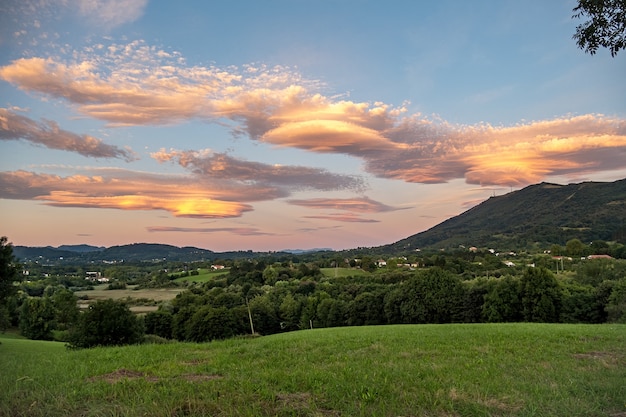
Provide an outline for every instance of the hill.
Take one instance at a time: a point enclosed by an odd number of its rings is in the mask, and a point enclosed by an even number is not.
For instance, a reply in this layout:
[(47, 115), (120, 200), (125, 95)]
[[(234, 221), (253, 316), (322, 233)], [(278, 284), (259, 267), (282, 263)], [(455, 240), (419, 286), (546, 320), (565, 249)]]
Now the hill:
[[(133, 244), (114, 246), (108, 248), (85, 245), (63, 245), (56, 248), (51, 246), (41, 247), (14, 246), (13, 253), (18, 260), (23, 262), (30, 261), (36, 261), (49, 264), (64, 263), (73, 263), (78, 264), (96, 262), (147, 262), (170, 261), (178, 262), (209, 261), (220, 259), (236, 259), (260, 257), (269, 254), (264, 252), (241, 251), (219, 252), (193, 247), (179, 247), (165, 244), (145, 243), (133, 243)], [(273, 253), (275, 254), (290, 255), (285, 253)]]
[(536, 184), (501, 196), (492, 197), (467, 211), (443, 222), (426, 231), (416, 234), (392, 244), (381, 247), (381, 251), (393, 253), (421, 248), (455, 248), (460, 246), (494, 247), (512, 250), (529, 247), (536, 244), (564, 244), (573, 237), (587, 243), (595, 240), (616, 241), (626, 244), (626, 179), (614, 182), (587, 182), (576, 184), (562, 185), (547, 183)]
[(624, 397), (626, 325), (612, 326), (517, 323), (509, 324), (470, 325), (466, 324), (373, 326), (305, 330), (260, 337), (240, 338), (203, 344), (175, 343), (69, 350), (61, 343), (7, 338), (0, 334), (0, 370), (0, 416), (213, 416), (454, 416), (528, 416), (537, 414), (559, 416), (624, 416)]

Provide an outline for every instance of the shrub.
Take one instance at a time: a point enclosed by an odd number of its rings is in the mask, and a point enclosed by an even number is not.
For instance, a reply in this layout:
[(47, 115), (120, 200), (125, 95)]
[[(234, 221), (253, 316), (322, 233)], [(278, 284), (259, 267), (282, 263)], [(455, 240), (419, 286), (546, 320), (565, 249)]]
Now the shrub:
[(135, 344), (142, 342), (143, 332), (143, 324), (141, 320), (132, 313), (126, 304), (109, 299), (109, 300), (98, 301), (90, 306), (80, 317), (76, 327), (71, 330), (69, 337), (69, 342), (68, 346), (71, 348), (88, 348), (98, 346), (105, 346)]

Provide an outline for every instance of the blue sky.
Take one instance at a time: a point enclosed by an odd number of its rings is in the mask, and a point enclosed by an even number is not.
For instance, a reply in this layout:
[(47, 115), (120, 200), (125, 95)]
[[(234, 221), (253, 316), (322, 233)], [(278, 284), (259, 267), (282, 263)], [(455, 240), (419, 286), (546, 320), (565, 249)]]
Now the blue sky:
[(4, 214), (0, 232), (16, 244), (36, 246), (84, 243), (107, 246), (137, 242), (153, 242), (195, 246), (220, 251), (326, 247), (338, 249), (388, 244), (427, 229), (490, 197), (539, 182), (612, 181), (626, 177), (626, 57), (601, 50), (592, 57), (577, 48), (572, 36), (579, 21), (571, 19), (574, 1), (394, 1), (388, 2), (356, 0), (289, 1), (175, 2), (139, 0), (7, 0), (0, 7), (0, 207)]

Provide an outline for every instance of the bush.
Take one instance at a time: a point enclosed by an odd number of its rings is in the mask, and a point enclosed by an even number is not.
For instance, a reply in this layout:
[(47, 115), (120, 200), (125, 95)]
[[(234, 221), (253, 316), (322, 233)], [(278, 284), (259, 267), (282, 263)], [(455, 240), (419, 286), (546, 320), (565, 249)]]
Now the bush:
[(88, 348), (98, 346), (106, 346), (136, 344), (141, 342), (143, 337), (143, 324), (141, 320), (130, 311), (126, 304), (109, 299), (110, 300), (98, 301), (91, 305), (80, 317), (76, 327), (70, 331), (68, 347), (73, 348)]
[(55, 311), (49, 297), (42, 298), (36, 297), (26, 299), (20, 309), (19, 327), (21, 334), (30, 339), (37, 340), (51, 340), (53, 336), (52, 332), (55, 328)]

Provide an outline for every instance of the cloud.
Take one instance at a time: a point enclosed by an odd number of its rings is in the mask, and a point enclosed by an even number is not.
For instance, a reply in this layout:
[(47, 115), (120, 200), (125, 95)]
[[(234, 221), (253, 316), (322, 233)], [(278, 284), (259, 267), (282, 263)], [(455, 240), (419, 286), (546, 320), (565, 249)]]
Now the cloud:
[(366, 187), (362, 177), (350, 175), (335, 174), (323, 169), (289, 165), (273, 165), (237, 159), (224, 153), (216, 153), (208, 151), (183, 151), (162, 149), (150, 155), (159, 162), (173, 161), (177, 163), (199, 177), (224, 180), (239, 181), (247, 183), (264, 184), (291, 190), (318, 190), (322, 191), (347, 190), (361, 191)]
[(344, 213), (339, 214), (318, 215), (312, 216), (304, 216), (304, 218), (310, 219), (314, 219), (329, 220), (342, 222), (355, 223), (353, 222), (362, 223), (377, 223), (380, 221), (373, 219), (369, 219), (363, 218), (357, 215)]
[[(378, 177), (414, 183), (442, 183), (461, 178), (470, 184), (516, 186), (538, 182), (547, 177), (578, 172), (594, 172), (626, 168), (626, 120), (602, 115), (582, 115), (527, 122), (513, 126), (493, 126), (486, 123), (471, 125), (454, 125), (441, 120), (431, 120), (419, 114), (407, 114), (406, 104), (395, 107), (379, 102), (356, 102), (323, 95), (321, 82), (308, 80), (289, 68), (248, 65), (240, 68), (188, 66), (178, 52), (160, 50), (137, 40), (126, 45), (102, 45), (74, 53), (71, 63), (55, 58), (32, 58), (16, 60), (0, 69), (0, 77), (22, 89), (66, 100), (82, 114), (116, 125), (157, 125), (179, 123), (194, 119), (230, 125), (233, 134), (283, 147), (292, 147), (318, 153), (338, 153), (361, 159), (367, 172)], [(234, 163), (224, 154), (200, 158), (180, 153), (171, 157), (199, 175), (219, 176), (220, 163), (227, 167), (223, 172), (242, 176), (259, 170), (253, 163)], [(263, 169), (264, 181), (281, 186), (279, 172), (306, 172), (297, 167), (277, 168), (273, 170)], [(302, 186), (321, 190), (330, 179), (327, 173), (318, 173), (316, 180)]]
[(376, 213), (401, 210), (398, 208), (391, 207), (366, 197), (361, 198), (343, 199), (319, 198), (300, 200), (293, 199), (286, 201), (290, 204), (309, 208), (320, 209), (327, 209), (344, 210), (353, 212), (368, 213)]
[(0, 11), (7, 16), (7, 22), (16, 22), (20, 24), (11, 28), (16, 32), (15, 36), (21, 36), (32, 31), (40, 31), (45, 34), (49, 25), (69, 16), (86, 24), (93, 30), (94, 27), (103, 28), (108, 30), (121, 25), (135, 21), (141, 17), (144, 13), (148, 0), (3, 0)]
[(192, 233), (228, 233), (240, 236), (261, 236), (276, 235), (272, 233), (263, 232), (256, 228), (250, 227), (233, 227), (211, 228), (199, 228), (195, 227), (191, 228), (181, 227), (151, 226), (150, 226), (145, 229), (149, 232), (169, 232)]
[(90, 22), (110, 28), (135, 21), (143, 15), (148, 0), (69, 0), (70, 8), (74, 2), (80, 14), (88, 19)]
[[(67, 177), (23, 171), (0, 172), (0, 198), (8, 199), (37, 200), (51, 206), (64, 207), (103, 208), (129, 210), (165, 210), (177, 217), (204, 218), (224, 218), (239, 217), (244, 213), (252, 210), (252, 206), (238, 201), (232, 201), (234, 190), (230, 189), (224, 193), (219, 188), (211, 189), (185, 177), (170, 177), (156, 174), (134, 173), (125, 170), (120, 177), (94, 175), (94, 176), (75, 175)], [(239, 189), (241, 201), (251, 197), (243, 190)], [(247, 189), (248, 194), (253, 190)]]
[(104, 158), (119, 158), (130, 162), (135, 159), (133, 152), (127, 149), (121, 149), (115, 146), (106, 144), (99, 139), (88, 135), (78, 135), (62, 129), (53, 121), (45, 120), (38, 122), (5, 108), (0, 108), (0, 140), (24, 140), (33, 144), (53, 149), (75, 152), (87, 157)]

